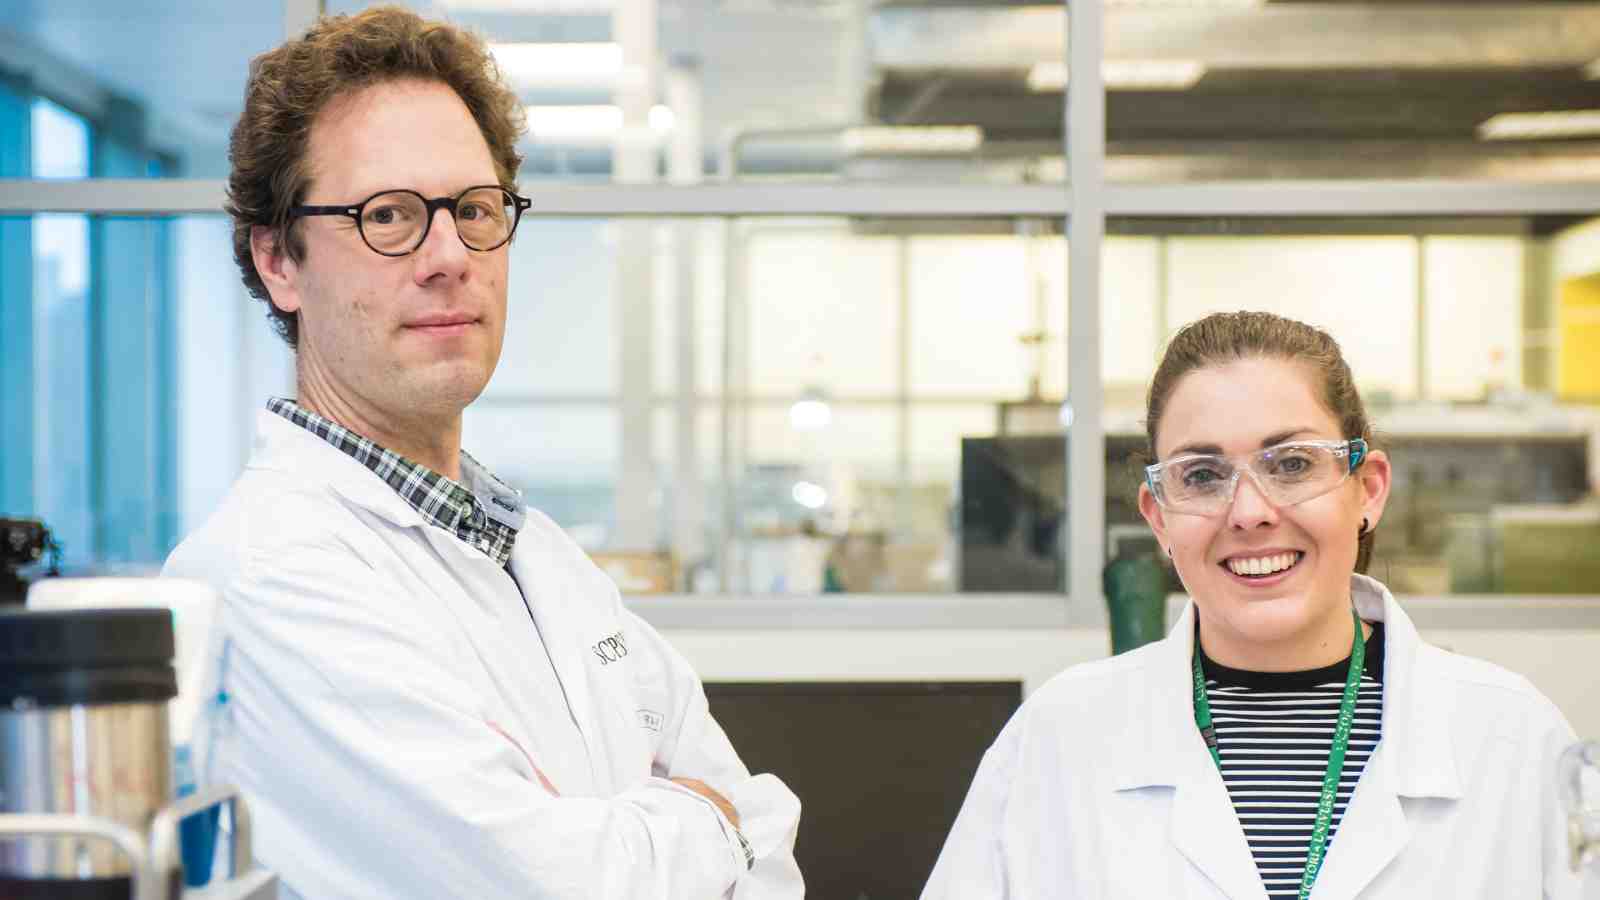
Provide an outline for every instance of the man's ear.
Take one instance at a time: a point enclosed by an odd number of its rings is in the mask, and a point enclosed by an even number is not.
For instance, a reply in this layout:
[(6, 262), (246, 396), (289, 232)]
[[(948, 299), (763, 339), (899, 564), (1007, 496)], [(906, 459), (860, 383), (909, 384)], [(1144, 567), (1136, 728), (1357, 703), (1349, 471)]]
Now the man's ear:
[(274, 306), (285, 313), (297, 313), (301, 306), (301, 297), (298, 284), (298, 265), (279, 242), (276, 230), (267, 226), (252, 226), (250, 236), (252, 258), (257, 272), (267, 289)]

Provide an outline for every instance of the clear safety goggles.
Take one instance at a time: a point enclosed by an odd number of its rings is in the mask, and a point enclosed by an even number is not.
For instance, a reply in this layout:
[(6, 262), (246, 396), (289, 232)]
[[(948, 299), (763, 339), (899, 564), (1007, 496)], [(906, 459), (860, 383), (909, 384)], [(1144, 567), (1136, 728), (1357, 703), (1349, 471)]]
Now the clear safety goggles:
[(1365, 439), (1357, 438), (1344, 441), (1297, 441), (1280, 444), (1246, 455), (1230, 457), (1210, 454), (1189, 454), (1145, 467), (1148, 486), (1158, 503), (1166, 511), (1182, 514), (1209, 516), (1225, 512), (1232, 503), (1241, 477), (1248, 473), (1262, 494), (1275, 506), (1292, 506), (1330, 492), (1357, 470), (1369, 453)]

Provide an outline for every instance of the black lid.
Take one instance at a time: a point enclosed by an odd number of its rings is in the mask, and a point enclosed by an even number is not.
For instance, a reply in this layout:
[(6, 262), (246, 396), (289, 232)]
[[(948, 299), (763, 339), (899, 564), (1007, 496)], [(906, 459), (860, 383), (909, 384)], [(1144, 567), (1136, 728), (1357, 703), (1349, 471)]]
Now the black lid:
[(45, 706), (167, 700), (176, 695), (176, 676), (171, 663), (175, 650), (171, 611), (161, 608), (71, 609), (0, 609), (0, 710), (17, 704)]

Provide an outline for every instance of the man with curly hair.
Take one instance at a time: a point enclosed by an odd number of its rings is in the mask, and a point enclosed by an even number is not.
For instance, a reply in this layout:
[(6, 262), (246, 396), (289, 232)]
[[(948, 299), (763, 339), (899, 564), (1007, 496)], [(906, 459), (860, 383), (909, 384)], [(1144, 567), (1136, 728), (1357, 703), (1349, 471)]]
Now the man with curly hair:
[(710, 713), (702, 686), (684, 658), (621, 604), (615, 587), (559, 528), (461, 449), (462, 412), (484, 389), (500, 357), (506, 316), (509, 243), (529, 202), (515, 192), (522, 113), (479, 37), (390, 6), (321, 20), (306, 34), (253, 60), (243, 113), (230, 138), (229, 210), (242, 278), (296, 354), (297, 398), (269, 401), (248, 466), (216, 513), (171, 555), (165, 574), (208, 580), (223, 596), (210, 662), (210, 695), (196, 734), (203, 781), (237, 784), (254, 810), (256, 854), (294, 897), (491, 897), (784, 900), (804, 893), (792, 852), (800, 803), (774, 776), (751, 776)]

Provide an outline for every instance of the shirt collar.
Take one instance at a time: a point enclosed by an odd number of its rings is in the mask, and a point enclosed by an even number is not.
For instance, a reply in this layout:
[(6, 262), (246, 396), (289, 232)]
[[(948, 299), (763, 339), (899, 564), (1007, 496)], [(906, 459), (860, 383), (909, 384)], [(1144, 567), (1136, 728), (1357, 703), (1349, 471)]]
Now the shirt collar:
[(463, 450), (461, 454), (462, 483), (382, 447), (375, 442), (285, 398), (271, 398), (266, 409), (318, 437), (356, 461), (382, 479), (425, 523), (445, 530), (483, 551), (502, 566), (508, 562), (518, 533), (527, 516), (519, 493), (495, 476)]

